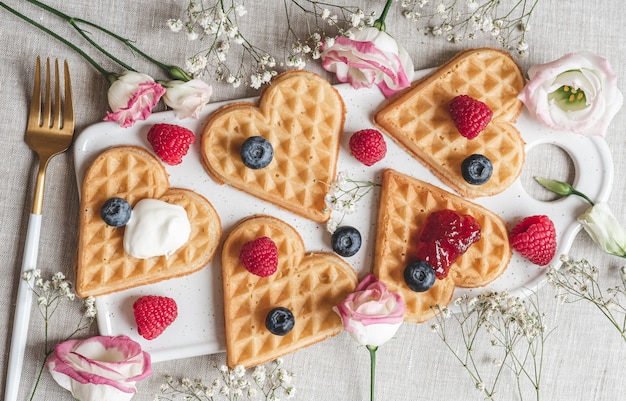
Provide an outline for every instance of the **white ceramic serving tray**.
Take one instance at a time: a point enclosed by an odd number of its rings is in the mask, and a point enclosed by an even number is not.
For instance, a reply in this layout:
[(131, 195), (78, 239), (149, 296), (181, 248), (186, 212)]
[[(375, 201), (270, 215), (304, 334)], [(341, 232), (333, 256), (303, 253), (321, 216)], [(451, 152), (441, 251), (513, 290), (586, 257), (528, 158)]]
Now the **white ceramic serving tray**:
[[(207, 267), (192, 275), (97, 298), (99, 332), (103, 335), (127, 335), (139, 342), (155, 362), (221, 352), (225, 350), (220, 253), (219, 249), (217, 255)], [(147, 132), (154, 123), (170, 123), (182, 125), (194, 131), (198, 138), (181, 165), (167, 168), (172, 186), (189, 188), (202, 194), (211, 201), (221, 217), (224, 236), (241, 218), (261, 213), (275, 216), (294, 226), (304, 239), (308, 251), (331, 251), (329, 234), (325, 226), (302, 218), (225, 185), (218, 185), (210, 178), (201, 165), (199, 151), (199, 137), (208, 115), (228, 102), (209, 104), (198, 119), (178, 120), (172, 112), (155, 113), (147, 120), (125, 129), (114, 123), (103, 122), (92, 125), (79, 134), (74, 146), (74, 158), (79, 189), (86, 169), (99, 153), (110, 146), (128, 144), (151, 148), (146, 139)], [(604, 139), (550, 131), (531, 119), (525, 109), (516, 125), (527, 143), (526, 151), (543, 144), (553, 144), (563, 149), (571, 158), (575, 167), (574, 185), (591, 198), (600, 201), (607, 199), (612, 186), (613, 170), (611, 154)], [(345, 132), (342, 139), (337, 171), (347, 171), (352, 179), (379, 182), (382, 169), (389, 167), (449, 190), (423, 166), (387, 137), (388, 153), (384, 160), (371, 167), (365, 167), (350, 156), (347, 143), (351, 134), (360, 129), (372, 127), (371, 116), (384, 99), (378, 88), (356, 90), (346, 84), (336, 86), (344, 99), (347, 109)], [(586, 206), (578, 197), (563, 198), (549, 203), (535, 199), (528, 194), (519, 179), (500, 195), (475, 200), (501, 216), (508, 224), (528, 215), (545, 214), (552, 218), (557, 229), (558, 247), (554, 263), (558, 264), (558, 256), (567, 252), (580, 226), (576, 219)], [(175, 299), (179, 308), (179, 317), (159, 338), (147, 341), (137, 334), (132, 309), (134, 299), (149, 294), (166, 295)], [(379, 192), (375, 190), (360, 201), (355, 212), (345, 217), (343, 224), (357, 226), (363, 237), (363, 246), (357, 254), (347, 259), (361, 277), (372, 268), (375, 227)], [(508, 269), (500, 278), (483, 289), (457, 290), (458, 294), (488, 290), (507, 290), (512, 293), (526, 295), (526, 291), (535, 289), (543, 282), (546, 269), (535, 266), (514, 254)], [(417, 72), (416, 79), (431, 71)], [(550, 178), (550, 170), (541, 174)], [(256, 103), (256, 98), (244, 99)]]

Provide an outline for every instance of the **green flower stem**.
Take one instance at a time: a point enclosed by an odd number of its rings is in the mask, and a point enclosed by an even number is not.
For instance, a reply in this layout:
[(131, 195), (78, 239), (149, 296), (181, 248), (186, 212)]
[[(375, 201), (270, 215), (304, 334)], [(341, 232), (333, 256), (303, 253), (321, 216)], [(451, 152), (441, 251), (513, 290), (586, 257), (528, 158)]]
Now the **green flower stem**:
[(385, 21), (391, 5), (393, 2), (393, 0), (387, 0), (387, 1), (383, 10), (379, 18), (375, 21), (373, 26), (377, 28), (382, 31), (386, 31), (386, 28)]
[[(78, 24), (83, 24), (96, 29), (122, 43), (131, 50), (157, 66), (167, 72), (170, 78), (179, 80), (188, 81), (192, 79), (182, 68), (164, 64), (148, 55), (135, 46), (129, 39), (120, 36), (115, 33), (92, 22), (79, 18), (72, 17), (56, 9), (36, 0), (26, 0), (30, 3), (66, 21), (85, 39), (100, 52), (123, 68), (130, 71), (137, 71), (129, 65), (125, 63), (103, 48), (92, 39)], [(113, 82), (116, 78), (113, 74), (103, 70), (94, 60), (76, 46), (62, 37), (7, 6), (3, 3), (0, 4), (14, 14), (41, 29), (70, 47), (76, 51), (98, 70), (106, 76), (109, 82)]]
[(63, 19), (71, 25), (92, 45), (109, 58), (124, 68), (128, 70), (134, 71), (134, 69), (121, 61), (100, 46), (94, 41), (87, 34), (78, 24), (83, 24), (95, 28), (109, 36), (121, 42), (130, 49), (157, 66), (167, 72), (170, 78), (179, 80), (188, 81), (192, 79), (186, 72), (179, 67), (175, 66), (167, 65), (155, 59), (139, 49), (128, 39), (120, 36), (115, 33), (92, 22), (79, 18), (75, 18), (59, 11), (36, 0), (26, 0), (29, 2)]
[(106, 77), (109, 81), (113, 78), (114, 80), (114, 74), (104, 69), (87, 54), (75, 45), (64, 38), (35, 21), (31, 19), (20, 13), (4, 3), (5, 2), (0, 2), (0, 6), (4, 8), (8, 11), (27, 22), (53, 37), (66, 45), (75, 51), (80, 55), (88, 62), (97, 70)]
[(376, 352), (379, 346), (374, 346), (366, 345), (367, 349), (369, 350), (370, 356), (370, 373), (371, 377), (370, 382), (370, 401), (374, 401), (375, 397), (375, 379), (376, 357)]
[(94, 27), (118, 40), (125, 41), (113, 33), (94, 24), (88, 21), (83, 20), (79, 18), (74, 18), (54, 8), (35, 0), (27, 0), (28, 2), (49, 12), (66, 21), (75, 29), (92, 45), (98, 50), (126, 70), (135, 71), (132, 67), (121, 61), (104, 49), (88, 36), (86, 32), (79, 27), (77, 23), (82, 23)]

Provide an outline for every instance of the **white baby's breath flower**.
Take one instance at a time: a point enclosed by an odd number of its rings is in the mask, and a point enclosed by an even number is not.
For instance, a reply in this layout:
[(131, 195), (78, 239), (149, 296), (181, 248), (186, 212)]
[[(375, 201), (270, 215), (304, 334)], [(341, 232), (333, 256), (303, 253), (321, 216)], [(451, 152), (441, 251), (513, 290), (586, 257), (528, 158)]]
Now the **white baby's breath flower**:
[(189, 31), (187, 34), (187, 39), (190, 41), (194, 41), (198, 39), (199, 35), (197, 32), (193, 31)]
[(262, 86), (263, 82), (261, 75), (257, 73), (258, 74), (252, 74), (250, 77), (250, 86), (255, 89), (259, 89)]
[(236, 377), (240, 378), (244, 376), (246, 372), (246, 370), (244, 366), (242, 365), (236, 365), (233, 371)]
[(287, 398), (292, 398), (295, 396), (296, 392), (296, 388), (294, 387), (287, 387), (285, 390), (285, 392), (287, 396)]
[(339, 222), (336, 220), (332, 218), (328, 220), (326, 226), (327, 231), (332, 234), (333, 233), (336, 231), (339, 226)]
[(179, 32), (183, 29), (183, 24), (181, 20), (177, 18), (171, 18), (166, 21), (166, 23), (169, 29), (173, 32)]
[(364, 14), (362, 10), (357, 10), (357, 12), (352, 14), (351, 17), (351, 23), (353, 27), (358, 27), (361, 23), (364, 17)]
[(236, 12), (238, 16), (243, 16), (247, 14), (247, 10), (245, 6), (242, 4), (240, 4), (235, 7), (235, 12)]
[(288, 58), (287, 61), (286, 65), (289, 67), (293, 67), (297, 69), (301, 69), (305, 67), (306, 65), (305, 61), (300, 57), (294, 55)]
[(230, 392), (230, 387), (226, 386), (228, 385), (223, 385), (220, 389), (219, 394), (225, 396), (229, 396)]

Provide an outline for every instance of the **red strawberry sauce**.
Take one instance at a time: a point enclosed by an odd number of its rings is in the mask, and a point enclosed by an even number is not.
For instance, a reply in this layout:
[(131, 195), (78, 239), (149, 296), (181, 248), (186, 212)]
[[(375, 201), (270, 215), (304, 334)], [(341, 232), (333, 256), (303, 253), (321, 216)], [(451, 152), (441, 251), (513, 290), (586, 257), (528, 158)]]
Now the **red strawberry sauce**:
[(471, 244), (477, 241), (481, 238), (481, 227), (474, 217), (467, 215), (462, 216), (453, 210), (445, 209), (430, 214), (420, 231), (418, 238), (418, 243), (416, 251), (416, 257), (431, 264), (435, 270), (437, 279), (444, 279), (447, 275), (451, 264), (455, 262), (457, 258), (464, 254)]

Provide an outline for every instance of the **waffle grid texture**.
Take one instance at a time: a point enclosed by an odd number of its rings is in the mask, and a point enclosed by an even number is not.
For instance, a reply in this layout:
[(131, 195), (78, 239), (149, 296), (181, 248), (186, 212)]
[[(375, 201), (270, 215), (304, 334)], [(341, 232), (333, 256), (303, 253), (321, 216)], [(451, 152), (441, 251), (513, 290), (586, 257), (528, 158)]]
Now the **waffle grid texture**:
[[(108, 149), (97, 157), (86, 172), (81, 191), (81, 202), (77, 267), (77, 294), (82, 297), (101, 295), (192, 273), (204, 267), (214, 256), (221, 237), (221, 224), (219, 216), (209, 201), (201, 195), (190, 190), (170, 187), (167, 172), (159, 160), (142, 148), (130, 146), (121, 146)], [(125, 198), (133, 207), (140, 199), (152, 198), (179, 205), (185, 208), (192, 228), (189, 240), (172, 255), (142, 259), (132, 257), (125, 252), (123, 244), (124, 227), (109, 227), (100, 216), (100, 209), (103, 203), (111, 197)]]
[[(219, 183), (224, 183), (297, 214), (317, 222), (326, 222), (331, 215), (325, 208), (324, 198), (328, 191), (326, 184), (334, 180), (341, 136), (345, 119), (345, 105), (339, 93), (327, 81), (315, 74), (302, 71), (292, 71), (279, 75), (263, 93), (258, 105), (241, 102), (227, 105), (213, 114), (205, 126), (201, 141), (203, 165), (211, 177)], [(274, 157), (269, 165), (261, 169), (250, 169), (242, 163), (239, 151), (242, 143), (250, 136), (262, 136), (270, 142), (274, 149)]]
[[(383, 171), (382, 185), (377, 227), (374, 272), (391, 290), (399, 292), (404, 299), (407, 309), (405, 321), (420, 323), (434, 317), (434, 311), (430, 308), (436, 305), (446, 306), (452, 298), (455, 287), (481, 287), (493, 281), (503, 273), (508, 265), (511, 256), (506, 225), (501, 218), (483, 207), (437, 187), (391, 169)], [(412, 292), (404, 282), (403, 273), (405, 267), (414, 259), (420, 228), (431, 213), (442, 209), (451, 209), (462, 215), (472, 215), (481, 226), (481, 239), (475, 243), (451, 266), (448, 276), (442, 280), (436, 280), (435, 285), (425, 293)]]
[[(520, 175), (525, 159), (524, 142), (514, 124), (522, 109), (522, 102), (516, 98), (526, 83), (522, 71), (509, 54), (495, 49), (483, 48), (463, 51), (440, 68), (385, 104), (375, 115), (375, 124), (426, 166), (449, 187), (466, 197), (473, 198), (497, 194), (509, 187)], [(464, 94), (483, 102), (493, 111), (492, 121), (476, 138), (469, 140), (458, 133), (448, 109), (453, 97)], [(464, 180), (461, 173), (461, 162), (471, 154), (481, 154), (490, 159), (493, 165), (493, 174), (489, 181), (481, 185), (471, 185)]]
[[(258, 365), (318, 342), (341, 332), (343, 327), (340, 317), (331, 309), (355, 289), (358, 280), (353, 268), (337, 255), (319, 252), (306, 252), (301, 237), (294, 228), (281, 220), (270, 216), (260, 215), (241, 220), (226, 237), (222, 252), (222, 265), (227, 363), (231, 367), (242, 365), (246, 367)], [(244, 243), (266, 235), (275, 242), (278, 249), (278, 267), (276, 273), (268, 277), (259, 277), (247, 271), (239, 261), (239, 252)], [(265, 317), (270, 310), (280, 306), (289, 309), (295, 317), (295, 326), (287, 335), (280, 336), (270, 333), (265, 326)]]

